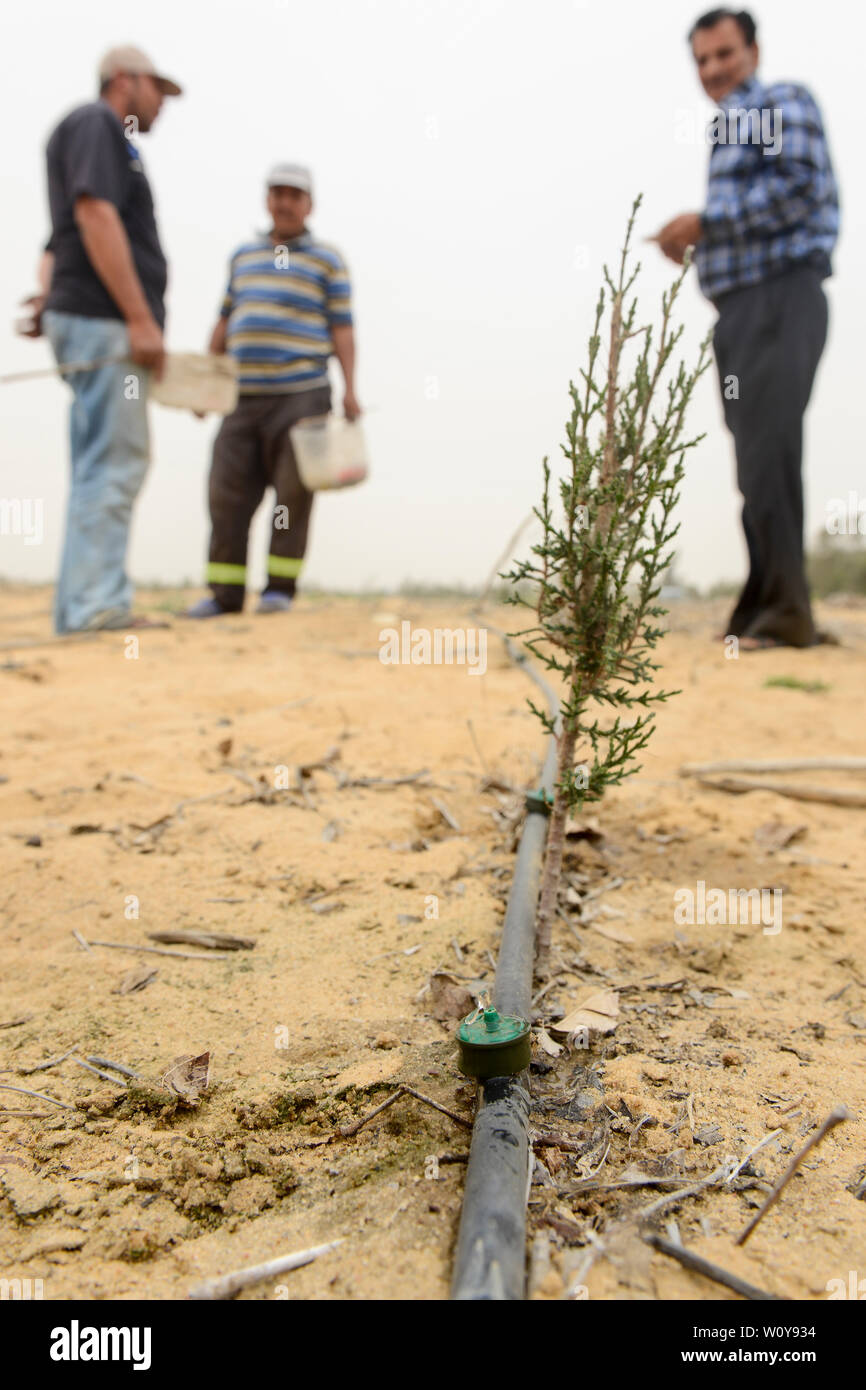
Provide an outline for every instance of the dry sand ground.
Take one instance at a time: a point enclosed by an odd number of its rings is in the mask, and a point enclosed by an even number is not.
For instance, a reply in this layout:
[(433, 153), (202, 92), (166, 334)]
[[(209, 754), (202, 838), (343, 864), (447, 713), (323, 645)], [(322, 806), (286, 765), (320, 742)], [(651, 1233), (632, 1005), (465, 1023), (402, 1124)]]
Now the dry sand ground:
[[(43, 1280), (45, 1298), (179, 1298), (200, 1279), (339, 1236), (346, 1244), (311, 1266), (242, 1295), (254, 1298), (445, 1298), (469, 1143), (467, 1126), (405, 1097), (350, 1139), (327, 1139), (406, 1082), (468, 1119), (474, 1092), (454, 1068), (453, 1023), (434, 1019), (427, 983), (437, 966), (465, 979), (490, 976), (513, 859), (509, 797), (482, 787), (484, 769), (520, 786), (536, 777), (543, 738), (525, 703), (529, 687), (491, 636), (486, 676), (455, 668), (384, 667), (376, 658), (384, 612), (432, 629), (472, 623), (455, 601), (304, 599), (291, 616), (234, 618), (141, 635), (137, 659), (128, 659), (124, 634), (49, 644), (48, 591), (9, 586), (0, 592), (2, 879), (0, 1082), (47, 1093), (75, 1110), (0, 1090), (0, 1275)], [(735, 797), (677, 777), (683, 760), (862, 753), (865, 613), (840, 609), (823, 615), (847, 642), (841, 649), (753, 654), (731, 662), (708, 640), (718, 609), (680, 605), (661, 649), (665, 683), (683, 690), (664, 710), (642, 771), (602, 805), (597, 836), (571, 842), (572, 904), (556, 935), (560, 974), (538, 1007), (548, 1023), (596, 988), (620, 989), (620, 1024), (586, 1052), (536, 1058), (534, 1124), (572, 1136), (576, 1152), (542, 1147), (529, 1207), (541, 1296), (556, 1297), (584, 1263), (592, 1230), (608, 1247), (585, 1276), (590, 1298), (724, 1298), (732, 1295), (653, 1252), (635, 1236), (634, 1214), (667, 1190), (610, 1186), (624, 1170), (697, 1179), (778, 1129), (732, 1189), (713, 1189), (667, 1207), (686, 1243), (754, 1283), (795, 1298), (826, 1299), (828, 1280), (866, 1277), (866, 1202), (856, 1196), (866, 1165), (866, 930), (863, 851), (866, 810), (800, 802), (762, 791)], [(677, 926), (672, 894), (701, 880), (710, 887), (783, 889), (783, 929), (773, 936), (752, 925)], [(178, 959), (79, 946), (75, 936), (132, 945), (170, 927), (252, 937), (256, 946), (223, 959)], [(743, 1250), (732, 1242), (807, 1133), (840, 1101), (853, 1113), (813, 1154)], [(191, 1107), (157, 1084), (176, 1056), (211, 1052), (212, 1087)], [(47, 1070), (30, 1070), (70, 1049), (124, 1063), (149, 1080), (125, 1092), (66, 1060)], [(786, 848), (765, 848), (755, 834), (773, 820), (803, 830)], [(428, 768), (423, 785), (339, 786), (339, 778), (402, 777)], [(766, 687), (773, 674), (826, 682), (825, 692)], [(116, 993), (121, 979), (144, 964), (158, 972), (141, 991)], [(330, 756), (331, 768), (308, 771), (298, 791), (295, 769)], [(289, 768), (289, 790), (272, 793), (277, 768)]]

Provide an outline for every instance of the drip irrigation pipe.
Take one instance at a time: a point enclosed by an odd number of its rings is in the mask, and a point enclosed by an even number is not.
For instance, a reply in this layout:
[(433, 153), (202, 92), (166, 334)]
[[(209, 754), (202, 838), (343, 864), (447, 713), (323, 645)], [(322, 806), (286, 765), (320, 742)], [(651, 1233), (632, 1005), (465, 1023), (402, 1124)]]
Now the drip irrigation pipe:
[[(515, 1076), (492, 1078), (479, 1083), (478, 1107), (473, 1129), (451, 1290), (453, 1301), (513, 1301), (525, 1298), (526, 1206), (530, 1180), (529, 1099), (528, 1072)], [(556, 741), (550, 736), (541, 781), (544, 797), (531, 798), (520, 840), (502, 934), (494, 987), (494, 1003), (500, 1013), (531, 1019), (536, 912), (548, 818), (545, 800), (552, 798), (556, 769)], [(501, 632), (510, 658), (543, 690), (551, 718), (557, 720), (559, 709), (556, 693), (505, 634)]]

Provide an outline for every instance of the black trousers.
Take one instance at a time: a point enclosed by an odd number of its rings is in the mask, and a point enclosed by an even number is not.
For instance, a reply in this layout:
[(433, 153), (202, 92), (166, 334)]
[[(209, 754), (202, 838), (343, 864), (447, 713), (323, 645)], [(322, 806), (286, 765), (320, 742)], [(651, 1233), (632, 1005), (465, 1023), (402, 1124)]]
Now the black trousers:
[(803, 541), (802, 426), (817, 367), (826, 341), (828, 312), (819, 272), (807, 266), (723, 296), (718, 302), (719, 316), (713, 336), (726, 422), (735, 442), (738, 487), (743, 497), (742, 517), (749, 558), (749, 576), (729, 621), (728, 633), (739, 636), (764, 637), (797, 647), (811, 646), (816, 639), (805, 572)]
[(306, 548), (313, 497), (300, 480), (288, 428), (304, 417), (329, 413), (331, 401), (329, 386), (274, 395), (242, 395), (234, 412), (225, 418), (214, 442), (209, 485), (209, 504), (212, 529), (206, 578), (215, 598), (225, 610), (238, 611), (243, 607), (247, 575), (246, 562), (250, 524), (268, 486), (274, 487), (276, 496), (267, 564), (267, 588), (293, 595)]

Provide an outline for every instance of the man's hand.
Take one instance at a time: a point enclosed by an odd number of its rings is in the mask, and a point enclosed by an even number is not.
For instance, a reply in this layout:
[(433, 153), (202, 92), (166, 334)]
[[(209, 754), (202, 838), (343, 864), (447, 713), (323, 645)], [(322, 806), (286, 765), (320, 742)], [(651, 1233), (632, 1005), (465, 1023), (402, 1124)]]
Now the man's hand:
[(359, 418), (362, 412), (360, 406), (353, 389), (347, 389), (345, 393), (343, 403), (345, 416), (349, 421), (353, 421)]
[(686, 250), (700, 241), (703, 230), (699, 213), (687, 213), (677, 217), (663, 227), (654, 239), (659, 245), (664, 255), (677, 264), (682, 265)]
[(130, 355), (133, 361), (140, 365), (154, 370), (157, 378), (161, 377), (165, 354), (162, 330), (150, 314), (141, 318), (128, 320), (127, 325), (129, 337)]
[(30, 321), (28, 326), (18, 326), (17, 331), (22, 336), (37, 338), (42, 335), (41, 317), (47, 297), (46, 294), (40, 293), (31, 296), (21, 301), (21, 306), (29, 311), (28, 316)]

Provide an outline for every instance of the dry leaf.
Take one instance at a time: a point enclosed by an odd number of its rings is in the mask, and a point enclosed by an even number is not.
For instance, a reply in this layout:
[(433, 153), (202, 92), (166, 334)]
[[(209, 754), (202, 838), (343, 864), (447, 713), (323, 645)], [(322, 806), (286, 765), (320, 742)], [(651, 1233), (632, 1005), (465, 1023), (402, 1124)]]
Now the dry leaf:
[(177, 1057), (162, 1078), (163, 1084), (185, 1099), (196, 1099), (202, 1092), (206, 1091), (210, 1083), (210, 1052), (205, 1052), (197, 1056), (183, 1055)]
[(541, 1027), (537, 1029), (536, 1035), (538, 1043), (542, 1051), (547, 1055), (551, 1057), (558, 1057), (564, 1050), (561, 1044), (556, 1043), (545, 1028)]
[(585, 997), (577, 1007), (560, 1020), (550, 1025), (551, 1032), (566, 1035), (576, 1032), (583, 1028), (602, 1033), (614, 1031), (618, 1021), (619, 1008), (618, 995), (613, 991), (597, 991)]
[(158, 972), (157, 968), (145, 965), (141, 965), (133, 968), (124, 975), (112, 993), (123, 995), (142, 990), (154, 979)]
[(430, 984), (431, 1006), (430, 1011), (434, 1018), (443, 1022), (453, 1019), (462, 1019), (475, 1009), (475, 1001), (473, 995), (452, 976), (444, 972), (437, 972), (431, 977)]

